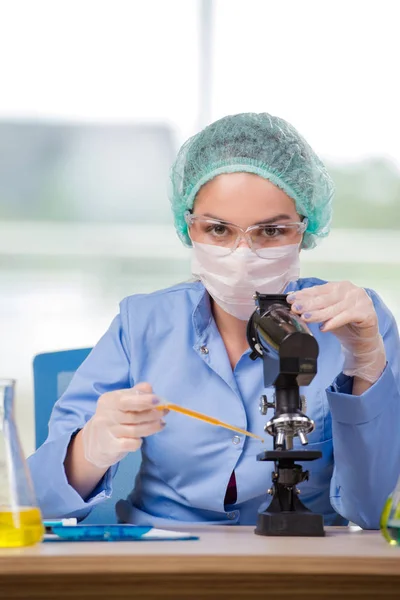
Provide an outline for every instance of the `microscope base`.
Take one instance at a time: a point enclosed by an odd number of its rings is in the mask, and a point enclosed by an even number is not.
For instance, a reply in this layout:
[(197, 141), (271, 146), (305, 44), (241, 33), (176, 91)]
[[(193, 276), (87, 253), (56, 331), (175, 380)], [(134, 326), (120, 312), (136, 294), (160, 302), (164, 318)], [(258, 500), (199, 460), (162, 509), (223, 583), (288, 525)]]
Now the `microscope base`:
[(311, 461), (321, 458), (322, 454), (318, 451), (296, 450), (275, 450), (261, 452), (256, 459), (260, 461), (275, 461), (275, 470), (273, 474), (273, 497), (270, 504), (263, 512), (259, 513), (255, 533), (259, 535), (272, 536), (290, 536), (321, 537), (325, 535), (322, 515), (311, 512), (301, 501), (298, 496), (297, 484), (308, 479), (308, 472), (303, 472), (302, 466), (294, 463), (298, 461)]
[(325, 535), (322, 515), (311, 513), (288, 512), (272, 513), (265, 511), (259, 514), (257, 524), (255, 531), (256, 535), (273, 536), (293, 536), (316, 537), (321, 537)]

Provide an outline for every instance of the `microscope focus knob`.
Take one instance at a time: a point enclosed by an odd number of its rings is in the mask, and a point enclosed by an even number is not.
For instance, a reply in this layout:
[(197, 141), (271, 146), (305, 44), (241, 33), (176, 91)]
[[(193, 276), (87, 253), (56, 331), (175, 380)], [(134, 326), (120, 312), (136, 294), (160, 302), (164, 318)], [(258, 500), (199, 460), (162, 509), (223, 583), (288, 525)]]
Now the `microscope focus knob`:
[(266, 415), (269, 408), (275, 408), (275, 403), (273, 402), (269, 402), (267, 396), (263, 394), (260, 398), (259, 408), (260, 412), (262, 415)]

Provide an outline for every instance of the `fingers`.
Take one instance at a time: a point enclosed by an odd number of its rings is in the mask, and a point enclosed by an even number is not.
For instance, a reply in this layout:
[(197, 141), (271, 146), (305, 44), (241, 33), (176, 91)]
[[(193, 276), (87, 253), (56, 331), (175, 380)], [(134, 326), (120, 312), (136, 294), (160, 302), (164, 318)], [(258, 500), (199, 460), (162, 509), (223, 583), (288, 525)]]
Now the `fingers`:
[(324, 308), (330, 305), (336, 301), (329, 295), (316, 295), (314, 296), (300, 297), (295, 300), (294, 304), (292, 304), (292, 311), (297, 314), (301, 314), (305, 312), (309, 312), (319, 310)]
[(119, 395), (117, 403), (115, 407), (120, 411), (125, 412), (140, 412), (150, 410), (152, 409), (160, 403), (160, 399), (154, 394), (137, 394), (129, 390), (122, 390)]
[(341, 327), (352, 323), (364, 328), (376, 325), (377, 317), (372, 301), (364, 289), (360, 288), (349, 282), (334, 282), (300, 290), (288, 295), (287, 300), (291, 305), (292, 312), (299, 315), (307, 323), (322, 323), (325, 324), (319, 328), (323, 331), (333, 331)]
[(152, 435), (160, 431), (165, 427), (165, 423), (160, 419), (156, 419), (148, 422), (144, 422), (134, 425), (118, 425), (112, 428), (112, 432), (113, 436), (118, 439), (138, 439)]
[[(324, 323), (320, 326), (321, 331), (326, 332), (335, 330), (347, 325), (352, 322), (351, 316), (347, 311), (343, 312), (337, 311), (338, 312), (330, 317), (319, 319), (317, 318), (316, 322), (320, 322)], [(306, 321), (311, 322), (311, 319)]]
[(155, 420), (160, 420), (170, 412), (165, 409), (161, 410), (151, 409), (153, 410), (135, 411), (119, 411), (118, 416), (117, 422), (122, 425), (136, 425), (145, 422), (149, 422)]
[[(95, 413), (83, 429), (82, 438), (84, 446), (86, 459), (93, 464), (101, 468), (109, 466), (120, 460), (129, 452), (135, 452), (141, 447), (143, 438), (154, 434), (162, 430), (165, 425), (163, 418), (169, 412), (167, 409), (155, 410), (156, 405), (161, 405), (161, 400), (154, 394), (150, 385), (146, 383), (141, 383), (130, 389), (117, 390), (101, 395), (98, 401)], [(162, 404), (166, 404), (163, 399)]]
[(300, 301), (300, 299), (305, 299), (309, 297), (315, 297), (316, 295), (323, 296), (327, 295), (332, 293), (337, 285), (337, 282), (331, 282), (326, 284), (318, 285), (312, 287), (306, 288), (289, 293), (286, 299), (291, 305), (296, 301)]
[[(340, 315), (344, 318), (351, 318), (346, 308), (346, 303), (340, 302), (335, 304), (326, 306), (320, 309), (310, 309), (308, 308), (300, 315), (303, 320), (308, 323), (324, 323)], [(293, 312), (299, 313), (295, 308)]]
[(305, 312), (309, 312), (325, 308), (329, 306), (337, 303), (344, 299), (338, 288), (337, 284), (325, 284), (323, 285), (304, 289), (289, 295), (287, 298), (288, 303), (292, 305), (292, 310), (297, 314), (301, 314)]
[(151, 393), (153, 392), (151, 384), (150, 384), (146, 382), (140, 382), (130, 389), (134, 392), (137, 393)]
[(131, 452), (135, 452), (141, 448), (143, 442), (142, 438), (121, 438), (117, 440), (119, 452), (122, 454), (125, 454)]
[(99, 399), (99, 405), (108, 411), (137, 412), (147, 411), (153, 409), (156, 405), (160, 404), (160, 400), (152, 391), (152, 387), (148, 384), (143, 383), (137, 385), (130, 389), (118, 390), (103, 394)]

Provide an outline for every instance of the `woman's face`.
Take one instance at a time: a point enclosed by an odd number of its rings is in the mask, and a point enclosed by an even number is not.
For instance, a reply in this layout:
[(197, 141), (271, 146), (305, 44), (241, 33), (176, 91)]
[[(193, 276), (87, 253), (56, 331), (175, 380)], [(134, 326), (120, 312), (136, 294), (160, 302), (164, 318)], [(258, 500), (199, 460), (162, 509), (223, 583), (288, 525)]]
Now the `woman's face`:
[[(282, 224), (300, 222), (302, 217), (297, 213), (293, 200), (283, 191), (267, 180), (255, 174), (244, 173), (221, 174), (200, 188), (196, 198), (193, 210), (194, 215), (208, 217), (235, 224), (239, 226), (244, 230), (253, 225), (264, 223)], [(246, 245), (245, 240), (241, 239), (241, 245)], [(192, 240), (197, 241), (194, 236)]]

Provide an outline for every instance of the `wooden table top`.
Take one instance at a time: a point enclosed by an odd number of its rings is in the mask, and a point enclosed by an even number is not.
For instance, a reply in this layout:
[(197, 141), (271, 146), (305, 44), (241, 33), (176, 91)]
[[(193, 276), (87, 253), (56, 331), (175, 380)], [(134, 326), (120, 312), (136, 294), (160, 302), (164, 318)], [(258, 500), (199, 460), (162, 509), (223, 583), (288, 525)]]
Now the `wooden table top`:
[(94, 573), (106, 571), (118, 573), (122, 571), (165, 572), (177, 569), (181, 572), (194, 570), (233, 571), (239, 566), (246, 571), (267, 573), (272, 572), (345, 573), (400, 574), (400, 548), (390, 546), (377, 531), (352, 531), (346, 528), (327, 528), (326, 538), (276, 537), (255, 536), (253, 527), (203, 527), (189, 530), (199, 536), (199, 540), (178, 541), (114, 542), (47, 542), (31, 547), (20, 549), (0, 549), (0, 572), (24, 573), (53, 571), (84, 572)]
[[(275, 589), (282, 592), (282, 575), (286, 574), (285, 586), (291, 581), (298, 598), (302, 598), (301, 590), (317, 584), (333, 592), (332, 582), (341, 581), (341, 599), (345, 597), (343, 585), (351, 580), (351, 595), (357, 597), (354, 581), (363, 582), (363, 592), (375, 590), (373, 582), (378, 585), (383, 597), (391, 597), (390, 589), (400, 597), (400, 548), (391, 546), (384, 540), (380, 532), (353, 530), (349, 528), (326, 528), (325, 538), (277, 537), (255, 536), (253, 527), (220, 527), (188, 528), (189, 531), (200, 536), (199, 540), (178, 541), (102, 542), (46, 542), (33, 547), (20, 549), (0, 549), (0, 589), (5, 581), (22, 581), (25, 576), (31, 581), (33, 576), (48, 582), (52, 578), (75, 577), (76, 582), (83, 576), (99, 584), (108, 577), (111, 582), (116, 575), (121, 586), (140, 577), (143, 585), (144, 577), (153, 584), (158, 577), (165, 581), (184, 581), (186, 576), (193, 581), (205, 580), (224, 581), (229, 588), (229, 582), (235, 583), (239, 574), (243, 584), (247, 581), (246, 593), (251, 597), (259, 597), (250, 593), (248, 586), (258, 581), (264, 585), (281, 585)], [(190, 594), (190, 587), (185, 590), (188, 597), (204, 597)], [(235, 593), (231, 590), (229, 598), (236, 598)], [(143, 594), (147, 598), (159, 596)], [(181, 597), (175, 589), (175, 597)], [(42, 598), (47, 598), (42, 589)], [(384, 587), (389, 592), (385, 596)]]

